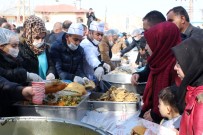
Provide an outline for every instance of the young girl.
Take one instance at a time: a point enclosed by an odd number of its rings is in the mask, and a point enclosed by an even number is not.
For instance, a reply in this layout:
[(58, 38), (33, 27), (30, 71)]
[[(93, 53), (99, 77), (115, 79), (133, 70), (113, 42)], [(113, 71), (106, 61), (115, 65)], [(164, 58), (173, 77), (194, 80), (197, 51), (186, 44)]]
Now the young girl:
[[(164, 118), (161, 122), (160, 124), (165, 127), (175, 129), (179, 129), (180, 124), (181, 116), (178, 109), (177, 104), (177, 99), (175, 95), (176, 90), (175, 90), (173, 86), (169, 87), (167, 87), (160, 91), (158, 98), (159, 96), (159, 107), (158, 105), (160, 113)], [(167, 118), (168, 120), (164, 119)]]
[(203, 113), (203, 42), (202, 33), (199, 33), (199, 35), (196, 35), (187, 39), (182, 42), (177, 46), (172, 49), (174, 53), (177, 60), (177, 62), (174, 68), (176, 71), (178, 75), (182, 80), (180, 87), (178, 91), (178, 99), (179, 99), (178, 103), (180, 107), (182, 107), (183, 112), (180, 127), (179, 134), (182, 135), (202, 135), (203, 133), (203, 119), (202, 121)]

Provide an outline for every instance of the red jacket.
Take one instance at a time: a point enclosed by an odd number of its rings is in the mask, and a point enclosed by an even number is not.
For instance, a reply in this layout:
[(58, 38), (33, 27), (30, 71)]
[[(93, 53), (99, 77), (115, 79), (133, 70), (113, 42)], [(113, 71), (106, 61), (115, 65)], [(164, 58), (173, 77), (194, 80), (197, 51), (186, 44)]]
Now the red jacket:
[(186, 106), (184, 112), (182, 116), (181, 122), (180, 125), (180, 130), (179, 135), (203, 135), (203, 103), (199, 103), (197, 100), (197, 95), (200, 95), (198, 94), (203, 93), (203, 86), (194, 87), (188, 86), (187, 89), (186, 98), (185, 96)]

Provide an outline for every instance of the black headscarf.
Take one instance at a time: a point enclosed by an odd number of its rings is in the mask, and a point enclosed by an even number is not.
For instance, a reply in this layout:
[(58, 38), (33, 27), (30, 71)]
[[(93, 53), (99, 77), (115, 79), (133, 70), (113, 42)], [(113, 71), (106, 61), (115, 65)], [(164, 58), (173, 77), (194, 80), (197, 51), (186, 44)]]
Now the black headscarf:
[(173, 47), (172, 50), (185, 76), (182, 81), (179, 89), (177, 92), (177, 94), (179, 98), (178, 104), (181, 109), (181, 113), (184, 110), (185, 106), (185, 97), (187, 89), (186, 89), (188, 85), (195, 87), (202, 85), (203, 85), (203, 37), (202, 39), (203, 34), (199, 34), (194, 37), (191, 37), (187, 39), (182, 42), (177, 46)]

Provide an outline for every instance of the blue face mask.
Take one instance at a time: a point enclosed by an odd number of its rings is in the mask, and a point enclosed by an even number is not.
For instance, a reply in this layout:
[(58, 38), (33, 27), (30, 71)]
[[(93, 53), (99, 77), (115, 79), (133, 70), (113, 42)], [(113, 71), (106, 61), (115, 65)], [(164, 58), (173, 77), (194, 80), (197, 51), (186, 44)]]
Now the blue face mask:
[(73, 51), (74, 51), (79, 47), (77, 46), (72, 43), (71, 43), (67, 45), (69, 46), (68, 47)]

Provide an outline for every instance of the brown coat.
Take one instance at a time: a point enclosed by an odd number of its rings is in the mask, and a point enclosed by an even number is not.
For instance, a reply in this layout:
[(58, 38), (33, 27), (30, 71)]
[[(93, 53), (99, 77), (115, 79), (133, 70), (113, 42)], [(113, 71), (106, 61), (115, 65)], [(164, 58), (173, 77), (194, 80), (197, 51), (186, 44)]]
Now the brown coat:
[(111, 49), (110, 45), (109, 44), (108, 40), (106, 36), (104, 36), (100, 44), (99, 43), (99, 48), (101, 56), (101, 58), (103, 61), (111, 66), (111, 70), (114, 70), (115, 68), (116, 67), (112, 64), (111, 59), (110, 53)]
[(118, 39), (118, 41), (113, 45), (112, 49), (112, 53), (115, 54), (119, 53), (119, 52), (127, 47), (124, 40), (122, 39), (124, 38), (122, 38)]

